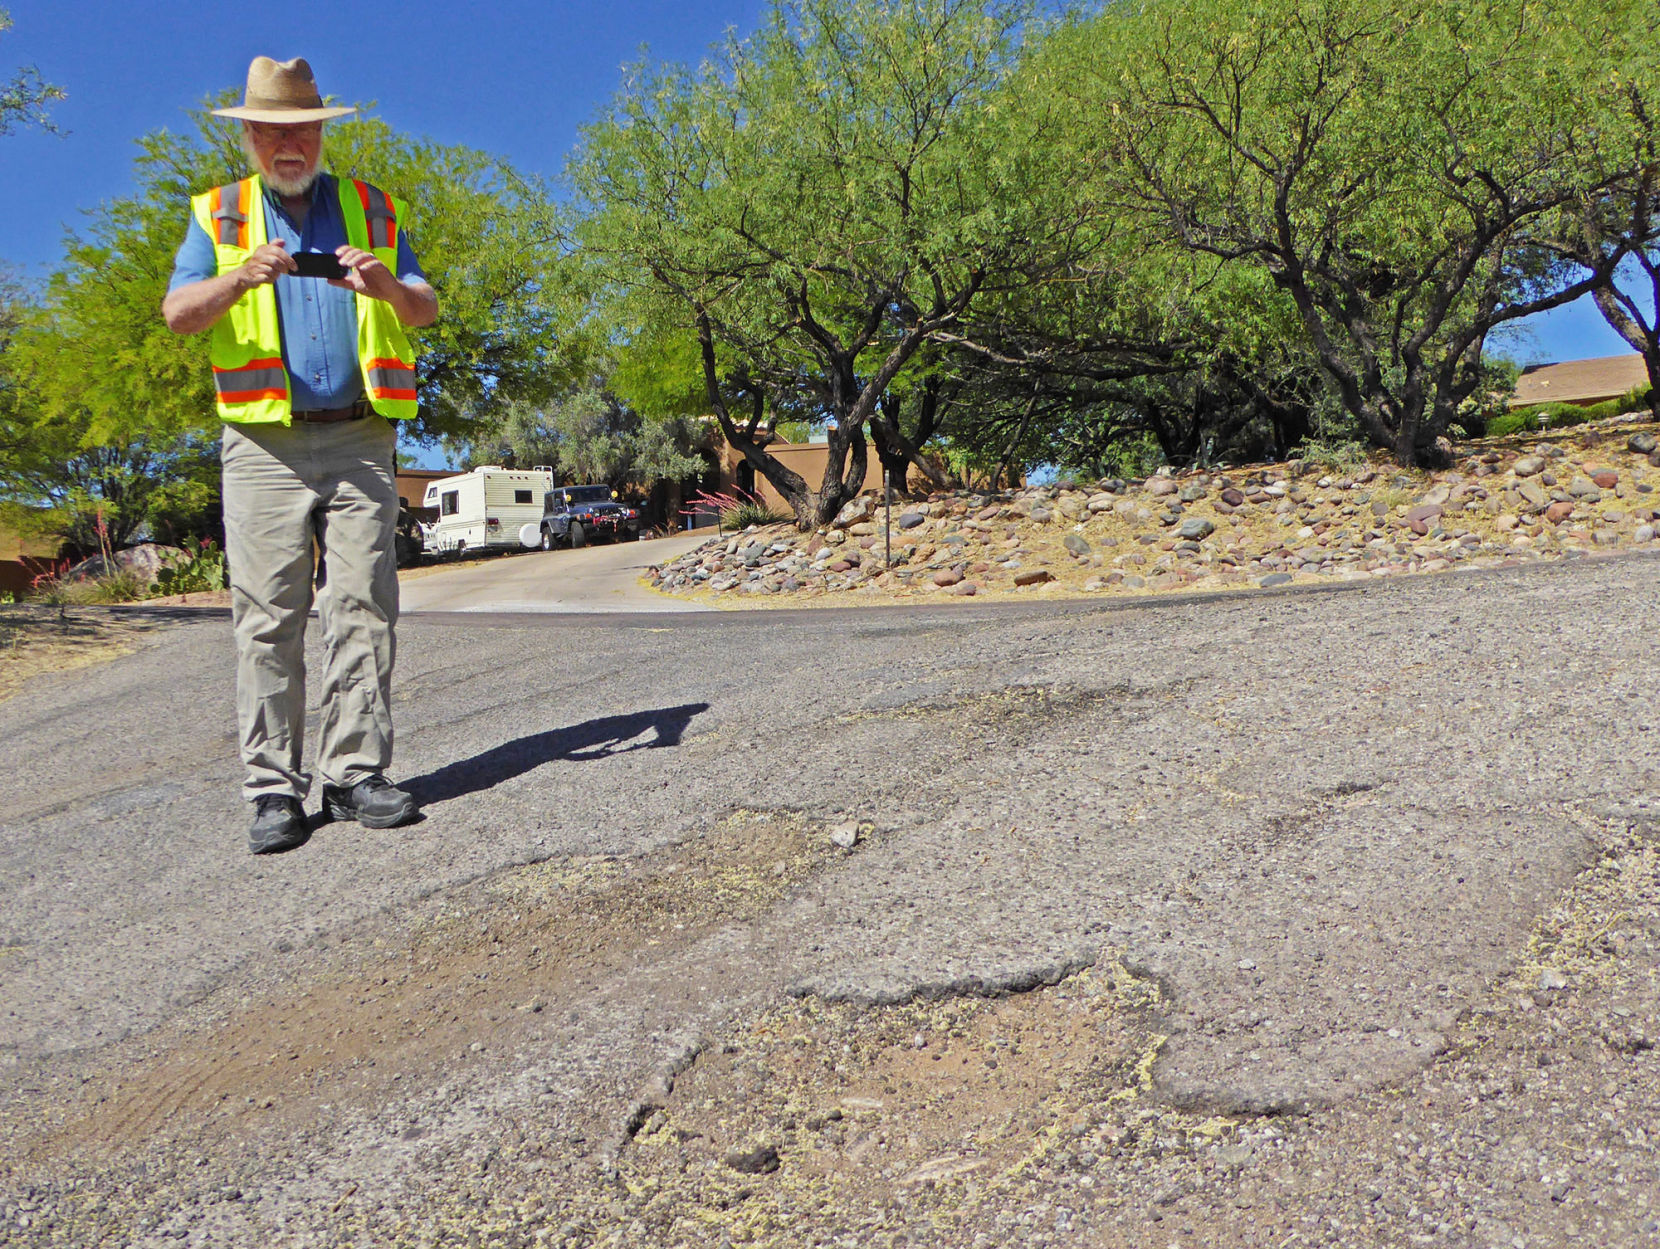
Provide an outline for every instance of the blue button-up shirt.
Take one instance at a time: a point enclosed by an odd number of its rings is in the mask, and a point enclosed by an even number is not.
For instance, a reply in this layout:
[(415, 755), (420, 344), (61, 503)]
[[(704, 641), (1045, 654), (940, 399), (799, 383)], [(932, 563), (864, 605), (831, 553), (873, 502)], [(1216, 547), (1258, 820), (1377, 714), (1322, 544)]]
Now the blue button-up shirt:
[[(329, 285), (326, 279), (284, 275), (275, 282), (284, 361), (292, 383), (292, 409), (300, 411), (346, 407), (363, 397), (364, 387), (357, 354), (357, 324), (354, 292)], [(348, 241), (340, 209), (336, 178), (322, 173), (313, 186), (309, 210), (302, 225), (296, 224), (267, 185), (263, 197), (268, 240), (283, 240), (291, 254), (307, 251), (332, 254)], [(192, 215), (184, 242), (178, 250), (170, 291), (217, 275), (217, 264), (213, 240)], [(397, 274), (400, 280), (426, 280), (400, 223)]]

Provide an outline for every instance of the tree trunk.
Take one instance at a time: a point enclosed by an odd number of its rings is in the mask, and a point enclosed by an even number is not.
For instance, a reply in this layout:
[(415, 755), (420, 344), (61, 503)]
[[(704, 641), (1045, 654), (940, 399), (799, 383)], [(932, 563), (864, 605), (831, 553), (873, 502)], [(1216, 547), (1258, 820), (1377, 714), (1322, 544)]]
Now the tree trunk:
[(721, 388), (714, 350), (712, 329), (706, 313), (700, 308), (696, 312), (707, 398), (728, 444), (743, 454), (747, 463), (765, 477), (792, 510), (798, 528), (804, 532), (812, 528), (816, 522), (819, 501), (802, 477), (769, 454), (753, 435), (757, 422), (752, 420), (748, 429), (740, 428), (732, 417)]

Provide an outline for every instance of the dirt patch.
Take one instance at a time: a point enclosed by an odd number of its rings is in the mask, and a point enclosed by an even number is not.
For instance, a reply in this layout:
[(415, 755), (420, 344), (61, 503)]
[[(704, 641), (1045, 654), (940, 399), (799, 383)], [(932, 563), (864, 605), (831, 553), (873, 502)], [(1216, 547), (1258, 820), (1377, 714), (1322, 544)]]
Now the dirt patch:
[(28, 680), (49, 673), (66, 671), (108, 661), (132, 652), (139, 637), (157, 627), (150, 623), (110, 619), (106, 614), (31, 604), (0, 604), (0, 700), (13, 696)]
[(700, 1236), (784, 1244), (808, 1222), (818, 1235), (868, 1237), (906, 1225), (927, 1225), (944, 1244), (981, 1209), (1020, 1201), (1044, 1160), (1067, 1151), (1104, 1116), (1135, 1119), (1162, 1039), (1149, 1023), (1157, 991), (1119, 969), (1083, 972), (1052, 990), (993, 1000), (963, 999), (871, 1011), (807, 999), (745, 1023), (719, 1051), (705, 1056), (678, 1080), (670, 1103), (650, 1118), (619, 1164), (619, 1182), (640, 1200), (637, 1216), (661, 1245), (697, 1244)]
[(90, 1080), (59, 1128), (30, 1147), (24, 1156), (35, 1162), (85, 1151), (106, 1155), (154, 1147), (158, 1137), (209, 1142), (250, 1130), (298, 1129), (315, 1120), (325, 1102), (333, 1113), (377, 1105), (391, 1093), (437, 1079), (459, 1053), (511, 1050), (544, 1011), (557, 1011), (577, 979), (617, 973), (649, 951), (693, 943), (718, 925), (757, 917), (836, 852), (796, 815), (738, 813), (707, 836), (638, 860), (603, 857), (570, 859), (517, 869), (469, 887), (363, 943), (344, 935), (347, 968), (299, 974), (255, 1003), (207, 1001), (178, 1026), (128, 1046)]

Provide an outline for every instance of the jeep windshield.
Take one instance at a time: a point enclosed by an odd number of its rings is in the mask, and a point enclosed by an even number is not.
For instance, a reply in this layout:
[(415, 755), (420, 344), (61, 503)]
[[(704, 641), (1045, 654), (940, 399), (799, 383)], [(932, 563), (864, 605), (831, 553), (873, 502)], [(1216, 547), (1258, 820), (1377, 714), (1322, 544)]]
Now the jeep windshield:
[(604, 486), (586, 486), (588, 487), (567, 488), (564, 492), (567, 502), (571, 504), (592, 503), (606, 503), (611, 502), (611, 490)]

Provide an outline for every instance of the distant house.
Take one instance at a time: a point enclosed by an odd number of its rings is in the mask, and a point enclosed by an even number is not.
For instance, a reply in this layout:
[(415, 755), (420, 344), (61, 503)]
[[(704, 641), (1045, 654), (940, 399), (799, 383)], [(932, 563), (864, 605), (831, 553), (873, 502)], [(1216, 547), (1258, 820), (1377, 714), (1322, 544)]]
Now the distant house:
[(396, 490), (401, 506), (419, 512), (423, 507), (427, 485), (432, 481), (455, 475), (462, 470), (452, 469), (398, 468), (395, 475)]
[(61, 539), (54, 537), (31, 537), (21, 535), (6, 525), (0, 524), (0, 592), (18, 593), (30, 589), (33, 581), (41, 573), (48, 570), (60, 556), (63, 544)]
[(1589, 406), (1622, 396), (1634, 388), (1648, 384), (1648, 375), (1643, 357), (1635, 352), (1617, 356), (1532, 366), (1524, 370), (1518, 381), (1510, 407), (1520, 407), (1552, 402)]

